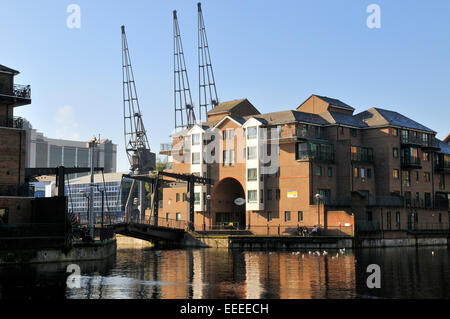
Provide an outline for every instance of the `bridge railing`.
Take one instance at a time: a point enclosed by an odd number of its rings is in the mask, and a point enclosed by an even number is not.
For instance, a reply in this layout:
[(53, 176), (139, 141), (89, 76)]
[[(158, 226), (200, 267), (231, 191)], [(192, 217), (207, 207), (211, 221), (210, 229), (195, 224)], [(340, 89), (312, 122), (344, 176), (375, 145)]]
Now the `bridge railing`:
[(157, 219), (153, 216), (152, 216), (148, 218), (141, 222), (142, 223), (150, 225), (156, 225), (160, 227), (174, 228), (177, 229), (188, 229), (189, 223), (188, 221), (172, 219), (169, 218), (159, 217)]

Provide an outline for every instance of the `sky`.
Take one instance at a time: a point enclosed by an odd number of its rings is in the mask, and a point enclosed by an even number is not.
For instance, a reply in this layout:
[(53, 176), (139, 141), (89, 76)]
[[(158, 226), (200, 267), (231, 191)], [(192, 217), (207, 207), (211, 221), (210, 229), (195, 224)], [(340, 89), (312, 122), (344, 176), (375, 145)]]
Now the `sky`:
[[(219, 98), (221, 102), (246, 97), (262, 113), (294, 109), (312, 94), (323, 95), (339, 99), (355, 108), (355, 114), (372, 107), (390, 109), (403, 114), (438, 132), (437, 137), (443, 139), (450, 131), (450, 101), (448, 94), (450, 87), (450, 0), (424, 1), (338, 0), (282, 0), (278, 1), (252, 0), (202, 0), (202, 7)], [(89, 140), (93, 135), (109, 139), (118, 144), (118, 171), (127, 171), (129, 166), (124, 147), (121, 60), (121, 24), (125, 25), (143, 119), (152, 151), (159, 153), (160, 143), (169, 142), (174, 125), (173, 86), (173, 46), (172, 11), (177, 10), (194, 105), (198, 106), (197, 26), (197, 1), (185, 0), (119, 0), (73, 0), (7, 1), (0, 1), (0, 36), (1, 40), (0, 63), (22, 72), (15, 78), (15, 83), (31, 85), (33, 104), (16, 108), (15, 115), (26, 117), (34, 128), (51, 138)], [(79, 28), (68, 26), (67, 20), (74, 12), (67, 8), (75, 4), (80, 8)], [(379, 5), (378, 28), (369, 28), (367, 20), (376, 13), (368, 8), (372, 4)]]

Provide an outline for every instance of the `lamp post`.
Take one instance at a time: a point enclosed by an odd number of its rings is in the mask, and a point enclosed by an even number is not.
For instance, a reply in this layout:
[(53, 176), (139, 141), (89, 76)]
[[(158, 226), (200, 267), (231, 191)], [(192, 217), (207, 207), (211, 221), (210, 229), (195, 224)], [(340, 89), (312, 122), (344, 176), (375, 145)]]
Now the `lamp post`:
[[(209, 217), (210, 215), (210, 204), (211, 196), (209, 193), (207, 196), (206, 194), (207, 206), (207, 211)], [(205, 223), (205, 213), (203, 216), (203, 230), (205, 231), (206, 226)]]
[(320, 227), (320, 202), (321, 196), (318, 192), (315, 196), (317, 201), (317, 205), (318, 217), (318, 227)]

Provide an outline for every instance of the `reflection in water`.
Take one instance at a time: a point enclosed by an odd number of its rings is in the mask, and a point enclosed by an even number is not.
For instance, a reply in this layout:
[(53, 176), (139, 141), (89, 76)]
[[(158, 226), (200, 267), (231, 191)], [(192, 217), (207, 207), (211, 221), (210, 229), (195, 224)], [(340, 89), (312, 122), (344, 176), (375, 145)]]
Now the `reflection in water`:
[[(449, 297), (450, 272), (449, 267), (450, 254), (446, 247), (434, 247), (432, 248), (401, 248), (367, 249), (355, 251), (348, 251), (336, 257), (338, 251), (329, 251), (327, 255), (308, 254), (308, 251), (290, 252), (231, 251), (224, 249), (173, 250), (137, 249), (118, 250), (115, 257), (103, 262), (86, 262), (80, 263), (82, 273), (81, 288), (66, 288), (65, 283), (68, 274), (65, 271), (68, 264), (48, 264), (6, 267), (0, 267), (0, 298), (79, 298), (100, 299), (123, 298), (257, 298), (305, 299), (310, 298), (369, 298), (373, 297), (392, 298), (436, 298)], [(369, 264), (378, 264), (381, 268), (381, 289), (369, 289), (366, 285), (367, 275), (366, 269)]]

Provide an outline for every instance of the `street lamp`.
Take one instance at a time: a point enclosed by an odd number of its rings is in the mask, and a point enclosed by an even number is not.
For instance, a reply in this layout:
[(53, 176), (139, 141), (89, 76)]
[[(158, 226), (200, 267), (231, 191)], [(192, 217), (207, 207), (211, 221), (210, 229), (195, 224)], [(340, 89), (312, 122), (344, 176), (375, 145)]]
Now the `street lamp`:
[[(210, 205), (211, 195), (209, 194), (206, 195), (207, 205), (207, 211), (209, 218), (210, 216)], [(203, 230), (205, 231), (206, 226), (205, 223), (205, 213), (203, 216)]]
[(321, 196), (318, 192), (315, 196), (317, 200), (317, 204), (318, 218), (318, 227), (320, 227), (320, 202)]

